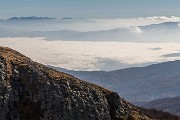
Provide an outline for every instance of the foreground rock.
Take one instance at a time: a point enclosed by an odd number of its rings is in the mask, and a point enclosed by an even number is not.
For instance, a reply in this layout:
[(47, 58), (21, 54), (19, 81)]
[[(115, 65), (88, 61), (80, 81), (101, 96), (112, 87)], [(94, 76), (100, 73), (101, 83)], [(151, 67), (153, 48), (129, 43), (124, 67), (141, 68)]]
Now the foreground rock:
[(17, 120), (21, 119), (28, 120), (85, 120), (147, 120), (148, 118), (141, 114), (140, 110), (127, 103), (126, 101), (118, 96), (118, 94), (98, 86), (97, 85), (82, 81), (74, 77), (67, 74), (58, 72), (45, 66), (32, 61), (28, 58), (21, 54), (15, 51), (8, 48), (0, 47), (0, 120)]

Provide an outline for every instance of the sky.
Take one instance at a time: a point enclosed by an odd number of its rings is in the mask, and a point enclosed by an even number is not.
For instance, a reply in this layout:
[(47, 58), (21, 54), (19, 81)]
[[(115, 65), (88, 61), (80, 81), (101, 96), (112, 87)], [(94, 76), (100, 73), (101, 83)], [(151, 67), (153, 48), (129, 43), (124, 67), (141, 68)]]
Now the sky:
[(0, 0), (0, 18), (3, 19), (12, 17), (17, 16), (17, 17), (24, 16), (43, 16), (60, 18), (64, 17), (85, 18), (122, 18), (137, 17), (158, 16), (180, 16), (180, 1), (178, 0)]

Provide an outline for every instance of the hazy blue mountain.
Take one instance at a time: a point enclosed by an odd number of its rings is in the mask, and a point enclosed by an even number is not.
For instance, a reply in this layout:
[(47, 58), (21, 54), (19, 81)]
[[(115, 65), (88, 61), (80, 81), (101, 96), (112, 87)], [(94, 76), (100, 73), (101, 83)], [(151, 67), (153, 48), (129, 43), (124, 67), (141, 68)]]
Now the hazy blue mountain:
[(170, 62), (166, 62), (158, 64), (154, 64), (149, 66), (143, 67), (137, 67), (118, 70), (106, 72), (107, 71), (73, 71), (59, 68), (55, 68), (58, 70), (63, 72), (68, 73), (78, 78), (98, 84), (110, 89), (116, 91), (121, 95), (130, 101), (136, 102), (139, 101), (147, 101), (168, 97), (180, 96), (180, 61), (174, 61)]
[(57, 19), (55, 18), (45, 17), (41, 17), (31, 16), (29, 17), (13, 17), (6, 20), (7, 21), (21, 21), (22, 20), (26, 21), (29, 20), (27, 21), (38, 20), (48, 20)]
[(175, 97), (171, 98), (167, 98), (159, 99), (153, 101), (145, 102), (138, 103), (136, 104), (142, 107), (150, 109), (154, 108), (155, 109), (160, 110), (171, 113), (177, 115), (179, 115), (180, 117), (180, 97)]
[(71, 19), (72, 20), (74, 18), (68, 17), (64, 17), (60, 19)]
[(87, 19), (75, 19), (67, 17), (60, 19), (51, 18), (45, 17), (37, 17), (34, 16), (30, 17), (15, 17), (5, 20), (0, 20), (0, 24), (1, 32), (0, 37), (43, 37), (47, 39), (48, 40), (58, 40), (75, 41), (73, 40), (80, 41), (109, 41), (130, 42), (179, 42), (180, 33), (179, 35), (180, 30), (179, 23), (177, 22), (167, 22), (158, 24), (154, 24), (143, 26), (134, 26), (122, 28), (117, 28), (104, 30), (90, 31), (79, 31), (73, 28), (72, 27), (72, 26), (76, 26), (76, 28), (78, 24), (84, 24), (93, 23), (96, 21), (91, 21)]
[(180, 53), (178, 52), (174, 53), (172, 53), (163, 55), (163, 57), (169, 57), (170, 58), (175, 57), (179, 57), (180, 55)]
[(179, 28), (179, 22), (165, 22), (163, 23), (157, 24), (153, 24), (145, 26), (140, 26), (141, 29), (148, 30), (162, 29), (172, 29)]

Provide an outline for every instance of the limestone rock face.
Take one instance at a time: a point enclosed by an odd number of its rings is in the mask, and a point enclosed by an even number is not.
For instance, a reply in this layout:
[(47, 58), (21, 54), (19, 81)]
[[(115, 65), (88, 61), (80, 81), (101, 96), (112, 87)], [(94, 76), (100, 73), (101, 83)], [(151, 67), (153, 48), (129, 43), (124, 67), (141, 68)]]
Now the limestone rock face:
[(34, 62), (28, 58), (14, 50), (4, 47), (0, 47), (0, 120), (149, 120), (146, 116), (142, 115), (140, 111), (131, 105), (122, 98), (119, 97), (117, 93), (111, 91), (93, 84), (86, 82), (80, 80), (74, 77), (64, 73), (58, 72), (43, 65), (38, 63)]

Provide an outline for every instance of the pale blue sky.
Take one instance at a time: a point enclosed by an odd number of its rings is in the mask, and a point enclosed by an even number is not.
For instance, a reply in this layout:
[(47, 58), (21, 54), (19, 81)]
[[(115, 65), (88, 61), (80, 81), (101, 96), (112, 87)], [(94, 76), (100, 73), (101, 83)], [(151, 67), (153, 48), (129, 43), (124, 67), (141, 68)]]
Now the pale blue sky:
[(0, 18), (7, 18), (17, 16), (17, 17), (24, 16), (44, 16), (60, 18), (65, 17), (86, 18), (119, 18), (136, 17), (164, 15), (167, 16), (180, 16), (180, 0), (0, 0)]

